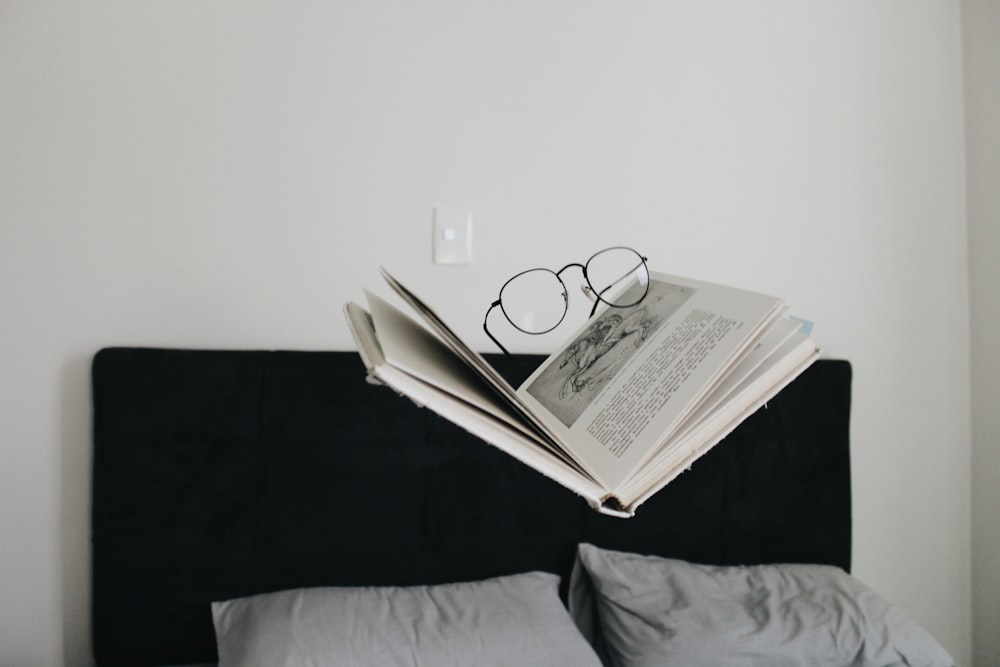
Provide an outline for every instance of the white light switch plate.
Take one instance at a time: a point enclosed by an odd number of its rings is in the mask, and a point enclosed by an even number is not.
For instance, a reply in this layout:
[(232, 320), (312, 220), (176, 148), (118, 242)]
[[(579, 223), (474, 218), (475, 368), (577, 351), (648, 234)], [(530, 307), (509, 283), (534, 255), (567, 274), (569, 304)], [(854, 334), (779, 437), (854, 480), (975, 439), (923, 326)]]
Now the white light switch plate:
[(436, 264), (466, 264), (471, 263), (472, 211), (455, 207), (435, 207), (434, 212), (433, 237), (433, 259)]

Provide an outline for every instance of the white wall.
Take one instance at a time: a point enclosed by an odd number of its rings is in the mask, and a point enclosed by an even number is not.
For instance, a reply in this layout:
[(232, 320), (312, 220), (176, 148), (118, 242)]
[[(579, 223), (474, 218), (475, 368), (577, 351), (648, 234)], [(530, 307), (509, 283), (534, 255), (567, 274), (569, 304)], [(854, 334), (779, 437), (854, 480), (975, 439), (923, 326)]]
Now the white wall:
[(1000, 28), (1000, 3), (996, 0), (963, 0), (962, 5), (965, 63), (966, 125), (971, 294), (973, 476), (972, 545), (974, 659), (977, 664), (994, 664), (1000, 653), (1000, 530), (996, 514), (1000, 504), (1000, 399), (1000, 351), (995, 343), (1000, 339), (1000, 303), (996, 291), (1000, 278), (1000, 155)]
[[(0, 663), (24, 665), (88, 665), (89, 359), (100, 346), (128, 344), (241, 348), (348, 349), (339, 307), (378, 281), (376, 267), (384, 263), (424, 293), (471, 339), (486, 350), (480, 319), (504, 277), (523, 267), (575, 261), (606, 245), (624, 243), (643, 249), (655, 268), (780, 293), (812, 320), (828, 355), (854, 362), (853, 458), (856, 574), (921, 621), (965, 665), (971, 657), (969, 348), (960, 14), (957, 0), (737, 1), (611, 0), (341, 0), (337, 2), (93, 2), (0, 2), (0, 298), (4, 363), (0, 389)], [(475, 263), (461, 269), (430, 264), (431, 210), (436, 203), (475, 209)], [(515, 350), (537, 349), (543, 342), (509, 339)]]

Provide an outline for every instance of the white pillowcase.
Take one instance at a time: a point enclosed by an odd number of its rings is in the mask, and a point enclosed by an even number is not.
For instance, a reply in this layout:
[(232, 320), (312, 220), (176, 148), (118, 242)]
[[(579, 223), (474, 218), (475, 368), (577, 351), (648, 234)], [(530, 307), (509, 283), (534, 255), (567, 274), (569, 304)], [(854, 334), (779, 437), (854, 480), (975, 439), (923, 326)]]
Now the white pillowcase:
[(584, 634), (598, 646), (606, 662), (616, 667), (659, 665), (757, 667), (953, 667), (954, 661), (930, 635), (895, 607), (839, 568), (819, 565), (766, 565), (743, 567), (721, 567), (691, 564), (683, 561), (601, 549), (584, 543), (580, 547), (570, 587), (570, 610)]
[(399, 587), (333, 587), (297, 589), (212, 603), (220, 667), (276, 667), (297, 665), (466, 667), (470, 665), (599, 667), (600, 661), (575, 626), (558, 596), (558, 575), (534, 572), (480, 581), (433, 586)]

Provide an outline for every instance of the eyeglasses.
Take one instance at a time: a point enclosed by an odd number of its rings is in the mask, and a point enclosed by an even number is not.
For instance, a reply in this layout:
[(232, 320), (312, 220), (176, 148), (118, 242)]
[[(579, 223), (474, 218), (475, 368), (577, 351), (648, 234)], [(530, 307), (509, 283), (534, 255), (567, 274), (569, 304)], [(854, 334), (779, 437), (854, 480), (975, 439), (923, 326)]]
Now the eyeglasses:
[(538, 335), (552, 331), (561, 324), (568, 311), (568, 292), (560, 274), (572, 267), (580, 267), (587, 285), (581, 287), (586, 295), (594, 301), (589, 317), (594, 315), (600, 303), (619, 308), (634, 306), (644, 299), (649, 289), (649, 275), (645, 257), (629, 247), (617, 246), (600, 251), (589, 258), (585, 264), (571, 263), (556, 271), (544, 268), (528, 269), (511, 278), (502, 286), (498, 299), (491, 304), (484, 317), (483, 330), (504, 354), (510, 354), (488, 328), (489, 315), (498, 305), (510, 324), (526, 334)]

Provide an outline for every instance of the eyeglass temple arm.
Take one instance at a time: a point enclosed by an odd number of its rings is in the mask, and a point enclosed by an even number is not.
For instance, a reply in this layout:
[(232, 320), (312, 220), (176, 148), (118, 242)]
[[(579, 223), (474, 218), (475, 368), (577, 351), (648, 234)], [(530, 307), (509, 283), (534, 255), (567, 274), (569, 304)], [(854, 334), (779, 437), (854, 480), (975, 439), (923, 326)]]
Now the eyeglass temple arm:
[(595, 298), (593, 301), (593, 305), (588, 318), (592, 318), (595, 314), (597, 309), (601, 302), (600, 298)]
[(489, 314), (493, 311), (493, 309), (500, 305), (500, 299), (492, 303), (484, 316), (483, 329), (486, 334), (497, 347), (507, 356), (511, 356), (507, 350), (489, 330), (487, 322)]

